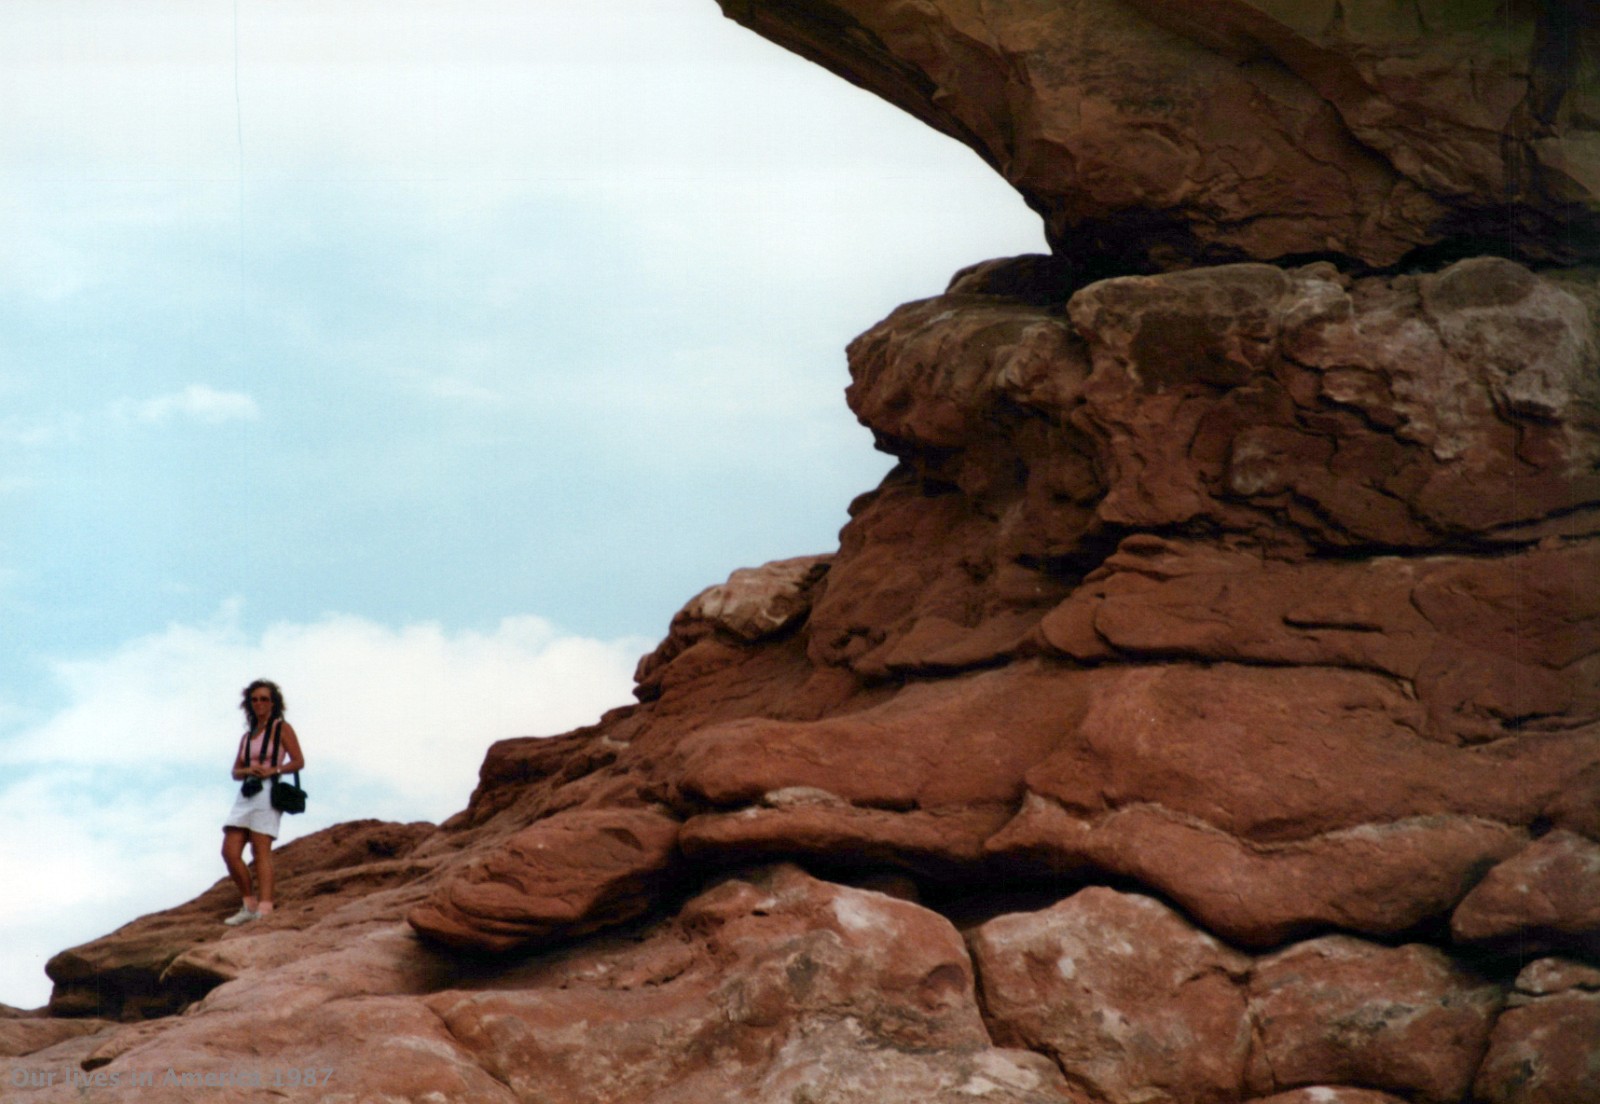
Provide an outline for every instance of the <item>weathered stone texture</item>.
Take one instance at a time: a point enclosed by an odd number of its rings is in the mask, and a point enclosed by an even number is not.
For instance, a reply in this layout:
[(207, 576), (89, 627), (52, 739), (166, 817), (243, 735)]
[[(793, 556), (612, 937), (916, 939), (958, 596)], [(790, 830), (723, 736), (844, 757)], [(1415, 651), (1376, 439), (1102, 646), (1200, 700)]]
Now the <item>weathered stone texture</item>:
[[(43, 1063), (87, 1073), (332, 1066), (339, 1083), (289, 1098), (595, 1104), (1400, 1104), (1594, 1104), (1600, 1093), (1600, 269), (1550, 264), (1600, 258), (1594, 6), (1392, 0), (723, 0), (729, 13), (972, 144), (1046, 217), (1056, 255), (991, 260), (960, 271), (942, 295), (900, 307), (850, 344), (848, 404), (897, 467), (853, 504), (836, 552), (743, 569), (689, 600), (638, 670), (637, 702), (569, 735), (492, 744), (466, 808), (441, 825), (342, 825), (283, 848), (281, 908), (268, 920), (230, 930), (228, 885), (54, 958), (50, 1014), (0, 1014), (0, 1081)], [(110, 1087), (29, 1086), (29, 1101), (124, 1100)], [(154, 1104), (195, 1098), (177, 1084), (140, 1094)], [(206, 1089), (210, 1101), (257, 1099), (255, 1088)]]
[(1382, 268), (1429, 248), (1567, 262), (1600, 252), (1600, 14), (1580, 0), (1525, 5), (1441, 0), (1007, 0), (977, 4), (969, 0), (719, 0), (729, 17), (877, 94), (974, 149), (1042, 213), (1055, 251), (1097, 267), (1172, 268), (1222, 261), (1324, 255)]

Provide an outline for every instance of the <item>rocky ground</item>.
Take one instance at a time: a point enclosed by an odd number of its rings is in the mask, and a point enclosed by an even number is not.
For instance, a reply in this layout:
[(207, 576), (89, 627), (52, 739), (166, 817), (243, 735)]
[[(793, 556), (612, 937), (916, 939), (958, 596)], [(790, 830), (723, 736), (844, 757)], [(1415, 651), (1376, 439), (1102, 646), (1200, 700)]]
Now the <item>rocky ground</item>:
[(344, 824), (283, 848), (283, 907), (267, 921), (227, 930), (227, 886), (55, 957), (48, 1015), (0, 1009), (0, 1084), (17, 1101), (308, 1099), (632, 1104), (941, 1102), (1116, 1104), (1594, 1104), (1600, 1093), (1600, 313), (1593, 17), (1577, 5), (1234, 1), (729, 3), (730, 13), (976, 145), (1047, 217), (1057, 253), (974, 265), (937, 298), (902, 306), (850, 345), (850, 406), (899, 465), (852, 509), (836, 551), (740, 571), (689, 601), (638, 673), (637, 704), (567, 736), (493, 744), (467, 808), (442, 825)]

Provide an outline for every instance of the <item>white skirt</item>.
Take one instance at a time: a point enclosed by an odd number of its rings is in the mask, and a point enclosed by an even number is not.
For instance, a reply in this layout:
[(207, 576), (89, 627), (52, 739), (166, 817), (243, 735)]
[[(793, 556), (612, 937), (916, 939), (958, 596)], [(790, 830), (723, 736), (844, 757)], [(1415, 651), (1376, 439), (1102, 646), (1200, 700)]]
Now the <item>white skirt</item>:
[(280, 828), (281, 813), (270, 805), (271, 780), (264, 780), (261, 790), (252, 797), (238, 796), (222, 827), (240, 828), (276, 839)]

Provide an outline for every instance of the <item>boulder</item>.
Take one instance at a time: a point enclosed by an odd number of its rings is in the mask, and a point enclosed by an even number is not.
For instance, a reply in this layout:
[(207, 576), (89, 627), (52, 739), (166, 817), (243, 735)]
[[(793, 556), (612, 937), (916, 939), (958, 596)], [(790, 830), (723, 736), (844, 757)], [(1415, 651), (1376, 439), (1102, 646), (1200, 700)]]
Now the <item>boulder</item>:
[(1600, 1098), (1600, 971), (1575, 963), (1546, 959), (1530, 963), (1518, 977), (1507, 1008), (1496, 1023), (1474, 1085), (1474, 1099), (1485, 1104), (1583, 1104)]
[(999, 916), (973, 931), (972, 943), (986, 1014), (997, 1042), (1050, 1054), (1072, 1083), (1084, 1086), (1095, 1100), (1113, 1104), (1222, 1104), (1238, 1099), (1251, 1046), (1243, 987), (1251, 960), (1195, 928), (1170, 909), (1148, 897), (1092, 886), (1043, 911)]
[(1490, 942), (1525, 953), (1562, 947), (1600, 953), (1600, 845), (1572, 832), (1558, 829), (1539, 839), (1492, 869), (1455, 910), (1451, 923), (1453, 937), (1464, 942)]
[(807, 556), (772, 562), (759, 567), (735, 570), (726, 582), (706, 588), (687, 603), (672, 619), (667, 638), (649, 655), (641, 658), (636, 670), (636, 694), (643, 699), (658, 694), (666, 667), (696, 644), (721, 637), (748, 644), (782, 632), (799, 622), (810, 610), (812, 586), (826, 573), (831, 556)]
[(1442, 1104), (1466, 1098), (1504, 998), (1501, 988), (1426, 945), (1380, 946), (1344, 936), (1330, 936), (1291, 947), (1258, 962), (1250, 982), (1250, 1009), (1255, 1035), (1248, 1077), (1249, 1089), (1261, 1095), (1298, 1085), (1340, 1083), (1380, 1089), (1408, 1099)]

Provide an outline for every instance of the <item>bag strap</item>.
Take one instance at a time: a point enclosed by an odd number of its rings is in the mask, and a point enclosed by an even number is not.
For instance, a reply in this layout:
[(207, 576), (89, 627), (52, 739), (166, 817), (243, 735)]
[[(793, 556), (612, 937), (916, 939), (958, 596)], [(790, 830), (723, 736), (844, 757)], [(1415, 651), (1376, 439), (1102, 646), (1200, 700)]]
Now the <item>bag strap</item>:
[[(271, 765), (276, 767), (281, 763), (280, 734), (282, 722), (281, 718), (273, 722), (271, 733), (272, 754)], [(301, 786), (298, 768), (294, 773), (296, 787)], [(266, 746), (267, 741), (263, 740), (263, 750)], [(262, 762), (268, 762), (264, 757)]]
[[(279, 758), (279, 730), (282, 722), (280, 718), (272, 722), (268, 732), (264, 733), (260, 751), (255, 760), (258, 764), (265, 765)], [(241, 739), (241, 749), (240, 754), (245, 766), (250, 766), (249, 743), (252, 733), (247, 731)]]

